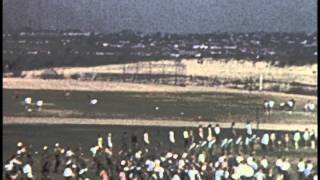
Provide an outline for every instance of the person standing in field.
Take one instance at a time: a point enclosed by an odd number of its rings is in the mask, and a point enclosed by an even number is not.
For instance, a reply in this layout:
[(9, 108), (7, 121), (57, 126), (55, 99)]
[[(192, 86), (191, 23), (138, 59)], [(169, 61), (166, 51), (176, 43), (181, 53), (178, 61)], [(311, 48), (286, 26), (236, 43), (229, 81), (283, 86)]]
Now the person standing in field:
[(203, 129), (202, 125), (199, 125), (199, 128), (198, 133), (200, 134), (198, 134), (200, 141), (202, 141), (204, 137), (203, 130)]
[(232, 122), (231, 127), (231, 132), (233, 141), (236, 141), (237, 137), (237, 133), (235, 127), (235, 122)]
[(289, 133), (285, 133), (284, 138), (284, 145), (285, 151), (289, 151), (289, 147), (290, 141)]
[(251, 123), (250, 121), (247, 121), (245, 128), (246, 130), (246, 136), (250, 138), (251, 138), (252, 134), (253, 135)]
[(50, 178), (49, 174), (50, 176), (51, 161), (48, 151), (48, 147), (46, 146), (43, 147), (41, 162), (41, 170), (42, 178), (43, 180), (47, 180), (50, 179)]
[(133, 148), (136, 148), (138, 144), (138, 139), (136, 134), (134, 132), (131, 136), (131, 141)]
[(302, 180), (304, 176), (304, 174), (305, 166), (306, 166), (304, 161), (303, 158), (300, 158), (298, 164), (297, 163), (297, 168), (299, 180)]
[(175, 137), (174, 132), (175, 131), (171, 130), (169, 132), (169, 138), (170, 148), (171, 150), (174, 145), (175, 143)]
[(212, 127), (210, 123), (207, 128), (207, 140), (209, 143), (212, 139)]
[(311, 149), (315, 149), (316, 147), (316, 134), (314, 130), (313, 129), (310, 133), (310, 137)]
[(260, 166), (263, 172), (263, 173), (267, 174), (269, 171), (269, 163), (266, 157), (267, 156), (262, 156), (262, 159), (260, 161)]
[(297, 130), (294, 134), (293, 141), (294, 139), (294, 146), (297, 151), (299, 148), (299, 146), (301, 138), (300, 132)]
[(99, 134), (97, 138), (97, 145), (101, 150), (103, 147), (103, 137)]
[(185, 149), (189, 144), (189, 132), (186, 128), (183, 132), (184, 145)]
[(66, 165), (66, 166), (63, 172), (63, 176), (65, 179), (66, 180), (72, 180), (76, 176), (72, 168), (72, 163), (70, 162), (69, 161)]
[(220, 144), (220, 140), (221, 142), (220, 138), (222, 138), (220, 136), (221, 130), (219, 124), (216, 124), (215, 129), (214, 127), (214, 132), (216, 139), (216, 143), (219, 144)]
[(304, 146), (304, 148), (306, 148), (310, 147), (310, 133), (308, 129), (309, 128), (306, 128), (303, 134)]
[(149, 135), (147, 131), (145, 129), (143, 136), (144, 141), (145, 145), (146, 146), (150, 145)]
[(194, 137), (193, 131), (194, 130), (190, 129), (189, 134), (190, 140), (189, 144), (195, 143), (194, 142), (195, 138)]
[(112, 149), (113, 148), (112, 137), (112, 133), (108, 133), (106, 140), (107, 140), (106, 144), (109, 149)]
[(270, 148), (268, 149), (273, 150), (275, 146), (276, 136), (274, 132), (269, 134), (271, 135), (268, 137), (270, 137), (270, 141), (269, 146)]
[(266, 132), (265, 132), (262, 137), (261, 140), (261, 147), (263, 152), (266, 152), (268, 150), (269, 140), (269, 134)]
[(54, 172), (57, 173), (60, 165), (61, 163), (61, 150), (62, 150), (59, 143), (56, 143), (55, 146), (54, 151), (55, 163), (54, 168)]

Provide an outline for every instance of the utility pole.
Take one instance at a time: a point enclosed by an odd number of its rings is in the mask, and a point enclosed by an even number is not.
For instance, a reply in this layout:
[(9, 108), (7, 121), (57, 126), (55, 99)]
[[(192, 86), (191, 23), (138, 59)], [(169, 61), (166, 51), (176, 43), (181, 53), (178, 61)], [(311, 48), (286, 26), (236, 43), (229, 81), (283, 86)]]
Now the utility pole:
[(263, 74), (260, 74), (259, 81), (259, 91), (262, 91), (263, 89)]
[(177, 85), (177, 79), (178, 67), (178, 63), (176, 59), (175, 61), (175, 75), (174, 84)]
[(127, 81), (125, 80), (126, 76), (126, 64), (123, 64), (122, 70), (123, 68), (123, 74), (122, 72), (123, 76), (123, 82)]
[(256, 107), (256, 116), (257, 128), (259, 131), (259, 122), (260, 124), (259, 119), (259, 109), (260, 108)]

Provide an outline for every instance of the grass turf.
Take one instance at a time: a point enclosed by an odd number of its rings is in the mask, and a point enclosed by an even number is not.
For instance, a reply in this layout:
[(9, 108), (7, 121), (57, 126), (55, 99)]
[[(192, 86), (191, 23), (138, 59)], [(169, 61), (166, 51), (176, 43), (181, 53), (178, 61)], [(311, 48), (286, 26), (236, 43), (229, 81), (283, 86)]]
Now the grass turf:
[[(262, 108), (263, 101), (266, 99), (273, 99), (276, 103), (276, 108), (278, 108), (280, 102), (288, 100), (288, 97), (283, 97), (268, 95), (241, 94), (237, 93), (206, 92), (197, 92), (169, 93), (159, 92), (155, 93), (137, 92), (88, 92), (72, 91), (68, 97), (65, 96), (66, 91), (50, 90), (20, 90), (4, 89), (3, 94), (3, 108), (4, 116), (20, 116), (61, 117), (66, 117), (109, 118), (126, 118), (133, 119), (137, 118), (144, 119), (171, 119), (175, 120), (179, 119), (188, 121), (198, 119), (200, 115), (202, 120), (206, 120), (214, 122), (219, 121), (244, 121), (249, 120), (254, 121), (259, 120), (265, 122), (292, 121), (310, 122), (315, 121), (317, 117), (316, 113), (308, 114), (301, 112), (307, 100), (302, 98), (296, 99), (296, 108), (297, 112), (290, 114), (283, 112), (275, 111), (269, 116), (265, 114)], [(41, 98), (45, 103), (41, 111), (37, 111), (33, 104), (33, 111), (29, 113), (23, 104), (23, 99), (28, 96), (32, 97), (34, 102)], [(98, 98), (98, 103), (94, 105), (89, 104), (90, 98)], [(155, 106), (159, 106), (157, 111)]]

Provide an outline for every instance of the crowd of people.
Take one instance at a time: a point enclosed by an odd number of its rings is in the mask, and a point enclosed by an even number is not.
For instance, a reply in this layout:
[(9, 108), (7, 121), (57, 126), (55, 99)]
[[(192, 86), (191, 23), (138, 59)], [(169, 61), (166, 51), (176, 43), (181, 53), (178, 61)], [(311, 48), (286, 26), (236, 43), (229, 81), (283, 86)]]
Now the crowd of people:
[[(307, 129), (303, 132), (298, 131), (292, 132), (278, 132), (258, 131), (252, 128), (252, 124), (248, 121), (243, 129), (238, 129), (233, 121), (230, 128), (231, 133), (225, 133), (227, 129), (221, 128), (218, 124), (205, 127), (200, 125), (197, 130), (189, 128), (184, 129), (182, 133), (183, 139), (178, 139), (175, 131), (170, 129), (167, 139), (163, 141), (169, 147), (163, 148), (153, 142), (156, 137), (150, 137), (149, 131), (145, 131), (141, 137), (133, 133), (130, 138), (126, 135), (121, 138), (128, 138), (130, 143), (124, 139), (120, 142), (113, 142), (112, 133), (107, 133), (106, 136), (99, 135), (89, 151), (80, 147), (75, 149), (62, 147), (57, 141), (52, 149), (45, 145), (39, 153), (22, 142), (17, 142), (17, 150), (5, 163), (5, 179), (52, 179), (53, 174), (58, 175), (62, 178), (82, 180), (94, 179), (113, 180), (126, 180), (130, 179), (141, 180), (147, 179), (196, 180), (206, 179), (223, 180), (231, 179), (235, 180), (242, 179), (249, 179), (262, 180), (266, 179), (289, 180), (294, 176), (302, 180), (317, 180), (317, 163), (302, 156), (297, 164), (287, 157), (284, 152), (305, 149), (316, 149), (317, 139), (316, 133), (312, 130)], [(34, 170), (34, 157), (40, 155), (40, 169)], [(35, 171), (40, 172), (39, 177), (35, 178)], [(177, 147), (180, 140), (184, 147)], [(115, 145), (119, 150), (115, 151)]]

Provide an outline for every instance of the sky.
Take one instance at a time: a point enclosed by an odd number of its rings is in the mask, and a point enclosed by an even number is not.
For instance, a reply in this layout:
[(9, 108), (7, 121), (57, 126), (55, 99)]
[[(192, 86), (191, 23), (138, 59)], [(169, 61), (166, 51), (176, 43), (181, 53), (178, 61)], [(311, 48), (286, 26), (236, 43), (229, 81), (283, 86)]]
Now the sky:
[(161, 32), (166, 33), (177, 33), (181, 34), (192, 33), (231, 32), (254, 32), (258, 31), (275, 32), (313, 32), (317, 31), (317, 0), (3, 0), (3, 28), (8, 31), (20, 29), (27, 26), (31, 27), (36, 30), (55, 30), (78, 29), (82, 31), (100, 32), (109, 33), (127, 30), (139, 31), (145, 33)]

